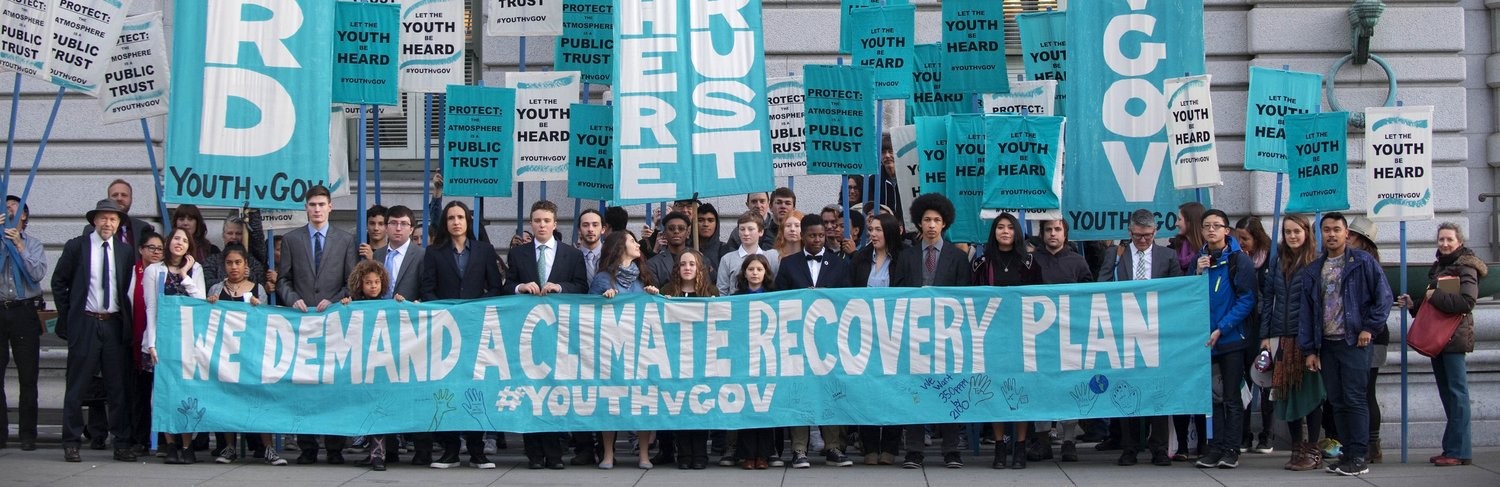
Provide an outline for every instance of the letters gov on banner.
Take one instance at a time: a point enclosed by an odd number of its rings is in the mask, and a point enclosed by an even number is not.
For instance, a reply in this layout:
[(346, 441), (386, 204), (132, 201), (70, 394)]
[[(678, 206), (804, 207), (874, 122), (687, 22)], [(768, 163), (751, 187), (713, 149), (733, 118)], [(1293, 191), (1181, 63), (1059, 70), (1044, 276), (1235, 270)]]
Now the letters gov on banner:
[(766, 79), (760, 2), (742, 2), (732, 7), (713, 0), (656, 1), (622, 0), (615, 4), (619, 23), (614, 31), (616, 126), (615, 203), (623, 205), (701, 197), (736, 195), (771, 189), (773, 183), (766, 91)]
[(1081, 241), (1125, 238), (1129, 212), (1142, 208), (1164, 215), (1174, 213), (1178, 204), (1194, 199), (1192, 193), (1176, 190), (1167, 164), (1168, 154), (1166, 99), (1163, 84), (1166, 78), (1205, 73), (1202, 0), (1142, 2), (1134, 0), (1094, 0), (1083, 8), (1067, 11), (1067, 68), (1072, 79), (1088, 81), (1060, 83), (1069, 96), (1064, 113), (1070, 121), (1064, 179), (1063, 211), (1071, 224), (1070, 239)]
[[(333, 22), (273, 23), (242, 20), (240, 10), (228, 8), (231, 2), (175, 2), (175, 17), (171, 104), (175, 109), (168, 122), (166, 167), (171, 174), (163, 196), (167, 202), (214, 206), (298, 209), (312, 185), (330, 185), (325, 165), (307, 162), (327, 160), (330, 149), (329, 131), (332, 81)], [(333, 19), (333, 1), (299, 0), (267, 4), (273, 18)], [(247, 44), (239, 39), (258, 39)], [(275, 55), (253, 55), (256, 51)]]
[(1207, 279), (1195, 277), (1057, 286), (809, 290), (707, 299), (623, 295), (610, 299), (583, 295), (521, 296), (414, 304), (388, 300), (336, 305), (326, 314), (304, 314), (291, 309), (167, 296), (160, 300), (153, 424), (163, 432), (246, 431), (349, 435), (454, 430), (557, 431), (731, 429), (819, 424), (924, 424), (1201, 414), (1209, 411), (1209, 350), (1202, 346), (1207, 314)]
[(1428, 220), (1434, 217), (1435, 206), (1432, 191), (1432, 134), (1434, 106), (1407, 106), (1403, 107), (1372, 107), (1366, 109), (1367, 127), (1365, 133), (1366, 206), (1369, 218), (1374, 221), (1399, 221)]
[(106, 72), (99, 102), (102, 109), (102, 120), (106, 123), (116, 123), (165, 115), (167, 111), (167, 99), (168, 81), (170, 74), (160, 11), (128, 17), (117, 40), (115, 53)]

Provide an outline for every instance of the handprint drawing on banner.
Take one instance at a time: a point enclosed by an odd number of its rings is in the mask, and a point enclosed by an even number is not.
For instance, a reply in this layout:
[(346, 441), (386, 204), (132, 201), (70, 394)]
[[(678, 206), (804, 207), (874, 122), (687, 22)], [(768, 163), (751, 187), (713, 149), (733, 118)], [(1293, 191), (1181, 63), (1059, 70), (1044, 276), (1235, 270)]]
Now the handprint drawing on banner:
[(1029, 403), (1029, 396), (1024, 388), (1019, 387), (1015, 378), (1009, 378), (1001, 385), (1001, 392), (1009, 407), (1013, 411), (1018, 410), (1020, 406)]
[(1160, 382), (1155, 382), (1151, 395), (1151, 402), (1153, 403), (1154, 411), (1159, 412), (1166, 408), (1168, 397), (1167, 389), (1164, 384)]
[(995, 394), (991, 389), (992, 383), (992, 379), (986, 374), (976, 374), (970, 378), (970, 389), (969, 396), (970, 402), (976, 406), (993, 398)]
[(199, 406), (197, 397), (189, 397), (181, 401), (177, 410), (183, 417), (185, 431), (198, 431), (198, 426), (204, 418), (206, 414), (206, 408)]
[[(843, 389), (842, 385), (834, 382), (829, 382), (824, 384), (824, 391), (829, 400), (833, 402), (840, 402), (848, 396)], [(830, 420), (836, 417), (836, 413), (835, 408), (824, 408), (822, 419), (825, 421)]]
[(1134, 416), (1139, 410), (1141, 395), (1138, 389), (1127, 381), (1121, 379), (1114, 387), (1111, 395), (1111, 399), (1120, 412), (1128, 416)]
[(1090, 382), (1084, 382), (1075, 385), (1070, 393), (1070, 395), (1076, 403), (1079, 411), (1080, 415), (1086, 416), (1090, 414), (1100, 394), (1090, 387)]
[(496, 430), (489, 416), (487, 408), (485, 408), (485, 402), (483, 393), (476, 388), (468, 388), (465, 393), (465, 399), (463, 406), (465, 410), (477, 423), (481, 431), (494, 431)]
[(449, 412), (455, 411), (457, 408), (453, 406), (452, 402), (455, 397), (447, 388), (437, 390), (433, 395), (434, 407), (434, 415), (428, 431), (437, 431), (442, 423), (444, 416)]
[(398, 402), (393, 395), (387, 395), (382, 399), (377, 397), (373, 394), (366, 394), (365, 404), (375, 404), (375, 407), (370, 411), (362, 422), (359, 431), (366, 434), (373, 430), (382, 420), (400, 413), (398, 406)]

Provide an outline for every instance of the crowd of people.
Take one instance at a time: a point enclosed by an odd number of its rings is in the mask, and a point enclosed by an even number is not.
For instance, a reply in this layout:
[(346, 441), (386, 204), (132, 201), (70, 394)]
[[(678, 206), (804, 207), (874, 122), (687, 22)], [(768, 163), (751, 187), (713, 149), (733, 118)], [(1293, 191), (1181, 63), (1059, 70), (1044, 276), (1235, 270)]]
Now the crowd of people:
[[(557, 205), (544, 200), (529, 205), (529, 232), (515, 236), (503, 260), (464, 202), (432, 199), (427, 230), (407, 206), (369, 208), (366, 241), (329, 223), (334, 203), (325, 187), (313, 187), (304, 203), (308, 224), (266, 242), (257, 211), (234, 211), (224, 220), (220, 247), (209, 241), (203, 214), (190, 204), (177, 207), (163, 233), (131, 214), (132, 187), (117, 179), (86, 218), (84, 233), (63, 245), (50, 281), (57, 312), (55, 332), (68, 346), (62, 441), (65, 461), (79, 462), (85, 440), (94, 450), (113, 448), (115, 460), (135, 461), (149, 452), (151, 396), (157, 326), (155, 306), (161, 294), (321, 311), (356, 300), (420, 301), (514, 295), (647, 293), (671, 297), (707, 297), (812, 288), (1035, 285), (1208, 276), (1210, 315), (1204, 337), (1214, 365), (1212, 433), (1202, 415), (993, 423), (979, 434), (994, 446), (993, 468), (1021, 469), (1036, 461), (1077, 462), (1080, 442), (1119, 452), (1118, 465), (1191, 463), (1202, 468), (1236, 468), (1242, 452), (1271, 453), (1270, 424), (1285, 421), (1292, 446), (1286, 469), (1358, 475), (1382, 460), (1375, 377), (1389, 343), (1388, 313), (1430, 305), (1453, 315), (1472, 311), (1486, 267), (1465, 245), (1462, 227), (1446, 222), (1438, 228), (1438, 253), (1429, 278), (1458, 277), (1458, 292), (1431, 285), (1423, 296), (1395, 296), (1380, 267), (1373, 226), (1361, 217), (1286, 215), (1275, 247), (1259, 217), (1232, 222), (1227, 213), (1191, 202), (1180, 206), (1176, 236), (1158, 234), (1160, 216), (1143, 209), (1130, 214), (1128, 241), (1084, 244), (1070, 241), (1066, 220), (1040, 221), (1038, 236), (1028, 233), (1031, 224), (1006, 213), (994, 219), (986, 242), (971, 245), (945, 239), (957, 213), (952, 203), (937, 193), (919, 196), (903, 209), (891, 190), (879, 205), (848, 187), (855, 211), (832, 206), (803, 214), (793, 189), (749, 194), (725, 241), (715, 206), (684, 200), (634, 233), (625, 209), (584, 210), (575, 221), (575, 242), (563, 242)], [(753, 469), (810, 467), (815, 455), (831, 466), (862, 464), (922, 468), (933, 444), (945, 468), (962, 468), (963, 424), (901, 426), (827, 425), (723, 431), (702, 430), (523, 434), (527, 467), (554, 470), (570, 465), (614, 469), (624, 437), (642, 470), (669, 463), (688, 469), (722, 466)], [(38, 339), (47, 330), (38, 318), (47, 267), (40, 240), (26, 232), (29, 210), (8, 197), (0, 265), (1, 364), (15, 359), (20, 389), (19, 439), (22, 450), (36, 449)], [(409, 452), (412, 466), (457, 467), (496, 468), (488, 457), (507, 437), (491, 430), (372, 435), (353, 440), (363, 466), (383, 471)], [(1468, 464), (1472, 459), (1464, 356), (1475, 347), (1472, 317), (1432, 364), (1448, 422), (1436, 466)], [(204, 449), (220, 464), (248, 460), (287, 465), (271, 433), (243, 434), (226, 432), (164, 435), (159, 454), (167, 464), (191, 464)], [(296, 435), (296, 464), (345, 463), (347, 437)], [(1253, 434), (1241, 387), (1253, 390), (1249, 403), (1261, 413), (1261, 433)], [(9, 416), (0, 432), (0, 448), (9, 447)]]

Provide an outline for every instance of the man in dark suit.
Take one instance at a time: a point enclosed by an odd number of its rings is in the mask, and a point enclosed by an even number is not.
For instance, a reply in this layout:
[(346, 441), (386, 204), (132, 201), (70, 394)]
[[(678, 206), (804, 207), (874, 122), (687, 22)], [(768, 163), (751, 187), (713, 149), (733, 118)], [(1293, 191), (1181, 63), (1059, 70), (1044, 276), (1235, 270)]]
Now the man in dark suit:
[[(1182, 272), (1176, 258), (1176, 252), (1164, 246), (1154, 244), (1157, 228), (1154, 214), (1148, 210), (1139, 209), (1131, 214), (1128, 227), (1130, 234), (1130, 244), (1118, 246), (1107, 254), (1112, 260), (1099, 273), (1098, 282), (1122, 281), (1137, 281), (1181, 276)], [(1138, 464), (1138, 454), (1142, 449), (1143, 436), (1149, 435), (1145, 445), (1150, 451), (1153, 464), (1159, 466), (1171, 466), (1171, 460), (1167, 452), (1168, 444), (1168, 416), (1153, 416), (1149, 417), (1121, 418), (1116, 420), (1120, 425), (1120, 441), (1123, 451), (1116, 464), (1123, 466)]]
[[(803, 216), (801, 223), (801, 237), (803, 251), (781, 258), (778, 273), (775, 278), (776, 290), (832, 288), (850, 287), (850, 272), (848, 263), (825, 248), (826, 232), (821, 216), (817, 213)], [(819, 426), (826, 446), (826, 465), (842, 467), (853, 464), (843, 452), (843, 426)], [(793, 468), (809, 468), (808, 449), (810, 428), (806, 426), (792, 427)]]
[[(331, 226), (329, 220), (333, 207), (328, 189), (318, 184), (309, 190), (304, 204), (309, 224), (302, 230), (292, 230), (285, 234), (281, 259), (276, 259), (278, 279), (277, 291), (282, 303), (306, 313), (311, 304), (320, 314), (330, 305), (348, 295), (346, 283), (357, 262), (354, 235)], [(297, 440), (301, 454), (297, 460), (298, 465), (317, 463), (317, 435), (299, 434)], [(345, 442), (344, 437), (326, 436), (324, 440), (328, 464), (344, 464), (342, 453)]]
[[(502, 283), (494, 250), (491, 245), (472, 238), (473, 215), (462, 201), (451, 201), (442, 209), (444, 233), (435, 234), (433, 244), (426, 252), (420, 270), (421, 299), (425, 301), (448, 299), (475, 299), (499, 295)], [(443, 457), (428, 464), (433, 468), (445, 469), (460, 466), (460, 435), (467, 445), (471, 466), (481, 469), (494, 469), (495, 465), (484, 453), (483, 432), (475, 431), (460, 432), (444, 431), (433, 435), (444, 447)], [(424, 438), (417, 438), (417, 451), (414, 463), (430, 460), (431, 446)]]
[(51, 282), (58, 312), (56, 334), (68, 342), (66, 390), (64, 400), (63, 436), (64, 460), (70, 462), (81, 462), (79, 451), (84, 424), (81, 407), (96, 370), (102, 370), (106, 389), (110, 431), (115, 437), (114, 459), (133, 463), (137, 456), (130, 450), (131, 427), (126, 401), (126, 372), (133, 360), (129, 344), (132, 334), (132, 313), (128, 290), (135, 254), (132, 248), (117, 241), (115, 233), (127, 215), (113, 200), (101, 200), (86, 216), (96, 229), (94, 233), (73, 238), (65, 244)]
[[(930, 193), (915, 198), (910, 208), (910, 218), (918, 224), (919, 236), (916, 245), (907, 248), (896, 262), (899, 267), (892, 271), (892, 287), (955, 286), (970, 286), (973, 272), (966, 253), (944, 239), (943, 234), (955, 219), (956, 211), (950, 200), (940, 194)], [(962, 468), (959, 440), (960, 425), (952, 423), (937, 425), (942, 435), (942, 449), (946, 468)], [(906, 430), (907, 455), (901, 467), (910, 469), (921, 468), (924, 457), (924, 425), (910, 425)]]
[[(535, 239), (531, 242), (511, 249), (507, 257), (508, 268), (503, 293), (508, 295), (527, 294), (543, 296), (554, 293), (587, 294), (588, 280), (583, 254), (577, 249), (558, 241), (555, 237), (557, 206), (548, 200), (539, 200), (530, 207), (530, 227)], [(557, 470), (565, 468), (562, 461), (563, 447), (560, 433), (529, 433), (522, 436), (530, 470), (546, 468)]]

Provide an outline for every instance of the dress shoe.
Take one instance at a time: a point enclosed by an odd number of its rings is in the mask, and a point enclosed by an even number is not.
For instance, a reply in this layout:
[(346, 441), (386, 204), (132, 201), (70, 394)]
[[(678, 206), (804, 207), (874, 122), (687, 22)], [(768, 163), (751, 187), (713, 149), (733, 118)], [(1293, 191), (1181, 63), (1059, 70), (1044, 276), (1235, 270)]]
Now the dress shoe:
[(344, 458), (341, 451), (335, 450), (328, 450), (327, 455), (326, 462), (331, 465), (340, 465), (346, 463)]
[(550, 470), (563, 470), (566, 468), (563, 462), (559, 459), (560, 460), (552, 460), (547, 463), (546, 468)]
[(103, 436), (92, 438), (88, 447), (93, 450), (103, 450), (107, 449), (106, 440), (107, 439)]
[(1117, 465), (1122, 466), (1132, 466), (1138, 464), (1138, 455), (1136, 451), (1124, 450), (1117, 461)]
[(137, 456), (128, 448), (120, 448), (114, 450), (113, 458), (117, 461), (126, 462), (134, 462), (137, 460)]
[(540, 470), (545, 468), (544, 462), (536, 461), (532, 461), (528, 463), (528, 469), (533, 470)]
[(569, 462), (571, 465), (578, 466), (594, 465), (598, 463), (595, 456), (592, 452), (585, 452), (574, 456)]
[(412, 457), (411, 464), (415, 466), (429, 466), (432, 462), (431, 451), (422, 451), (418, 450)]
[(20, 443), (20, 449), (23, 451), (32, 451), (36, 450), (36, 439), (22, 439)]
[(316, 450), (309, 450), (301, 452), (296, 461), (297, 465), (305, 465), (317, 463), (317, 454)]
[(81, 462), (81, 456), (78, 447), (64, 447), (64, 458), (65, 462)]
[(1172, 461), (1165, 449), (1152, 451), (1152, 464), (1156, 466), (1171, 466)]

